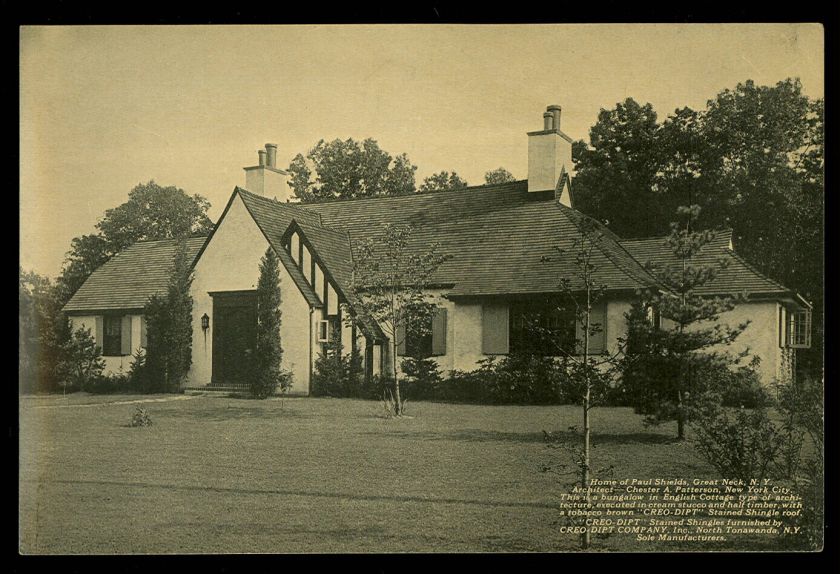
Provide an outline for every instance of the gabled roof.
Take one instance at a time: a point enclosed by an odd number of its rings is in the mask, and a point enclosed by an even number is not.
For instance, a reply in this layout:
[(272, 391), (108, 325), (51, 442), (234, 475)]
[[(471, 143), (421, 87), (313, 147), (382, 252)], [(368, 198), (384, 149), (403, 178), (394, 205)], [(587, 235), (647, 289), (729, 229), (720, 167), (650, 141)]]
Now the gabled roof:
[[(743, 293), (758, 295), (794, 296), (792, 291), (762, 274), (750, 265), (732, 250), (732, 229), (716, 230), (713, 240), (702, 248), (699, 253), (692, 258), (692, 263), (701, 266), (715, 266), (723, 259), (727, 265), (718, 271), (715, 278), (696, 290), (699, 294), (712, 295)], [(679, 264), (680, 260), (674, 254), (667, 244), (667, 237), (653, 237), (649, 238), (621, 240), (621, 244), (631, 253), (636, 260), (645, 265), (649, 262), (656, 267)]]
[[(176, 251), (178, 239), (137, 242), (113, 257), (93, 272), (64, 307), (63, 311), (71, 313), (117, 310), (142, 309), (150, 297), (166, 291)], [(187, 254), (191, 261), (195, 258), (207, 238), (202, 236), (186, 239)]]
[(323, 306), (322, 302), (282, 244), (282, 236), (294, 218), (298, 219), (317, 225), (321, 223), (318, 215), (293, 204), (283, 203), (250, 192), (238, 187), (234, 190), (232, 198), (239, 194), (248, 211), (274, 250), (295, 284), (301, 292), (309, 305), (317, 307)]

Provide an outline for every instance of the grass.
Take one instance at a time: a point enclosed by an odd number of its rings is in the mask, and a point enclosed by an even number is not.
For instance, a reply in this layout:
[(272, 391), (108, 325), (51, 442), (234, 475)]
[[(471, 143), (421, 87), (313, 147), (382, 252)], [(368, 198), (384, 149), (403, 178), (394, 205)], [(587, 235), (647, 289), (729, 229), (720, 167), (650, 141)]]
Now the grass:
[[(137, 404), (112, 403), (156, 397), (78, 395), (20, 400), (20, 550), (25, 553), (119, 553), (500, 552), (576, 550), (577, 536), (557, 534), (557, 495), (562, 489), (555, 477), (539, 468), (565, 452), (545, 446), (542, 430), (560, 431), (579, 424), (580, 412), (576, 407), (492, 406), (409, 403), (409, 419), (386, 419), (379, 403), (353, 400), (301, 398), (260, 401), (204, 397), (140, 404), (154, 420), (152, 427), (134, 428), (127, 426)], [(615, 465), (615, 476), (644, 478), (715, 477), (715, 473), (688, 444), (673, 442), (673, 424), (649, 430), (630, 409), (610, 408), (593, 410), (593, 461), (596, 467)], [(681, 546), (645, 546), (626, 535), (595, 541), (596, 550), (680, 550)]]

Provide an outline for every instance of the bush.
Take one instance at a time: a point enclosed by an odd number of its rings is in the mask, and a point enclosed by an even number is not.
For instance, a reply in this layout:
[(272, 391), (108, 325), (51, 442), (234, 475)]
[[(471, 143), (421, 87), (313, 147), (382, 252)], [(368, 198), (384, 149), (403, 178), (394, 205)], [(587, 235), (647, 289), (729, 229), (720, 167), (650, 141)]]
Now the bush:
[(134, 391), (129, 375), (122, 372), (112, 374), (102, 375), (89, 382), (85, 389), (88, 393), (97, 394), (129, 393)]
[(87, 390), (95, 385), (96, 381), (101, 378), (105, 365), (104, 361), (92, 335), (90, 329), (79, 328), (73, 332), (69, 339), (62, 345), (61, 352), (62, 358), (59, 367), (66, 389)]
[(150, 416), (146, 410), (138, 406), (132, 416), (130, 421), (129, 426), (134, 427), (146, 427), (152, 425), (152, 421)]
[(362, 363), (362, 357), (356, 347), (348, 354), (344, 353), (344, 347), (340, 340), (339, 334), (336, 330), (333, 334), (331, 342), (324, 345), (315, 362), (314, 366), (311, 391), (314, 396), (321, 396), (355, 398), (382, 398), (366, 396)]
[(408, 357), (402, 361), (401, 368), (404, 378), (402, 382), (405, 384), (404, 391), (405, 397), (415, 400), (421, 400), (434, 398), (443, 379), (437, 361), (431, 358), (418, 358)]
[(276, 371), (256, 373), (251, 377), (251, 383), (249, 388), (250, 396), (257, 399), (265, 399), (276, 394), (278, 387), (284, 395), (292, 386), (292, 375), (289, 371), (281, 370)]
[(710, 464), (716, 468), (723, 478), (740, 479), (748, 483), (752, 479), (762, 479), (769, 476), (784, 439), (770, 419), (765, 409), (730, 408), (721, 406), (717, 397), (710, 397), (695, 409), (692, 419), (696, 435), (696, 449)]

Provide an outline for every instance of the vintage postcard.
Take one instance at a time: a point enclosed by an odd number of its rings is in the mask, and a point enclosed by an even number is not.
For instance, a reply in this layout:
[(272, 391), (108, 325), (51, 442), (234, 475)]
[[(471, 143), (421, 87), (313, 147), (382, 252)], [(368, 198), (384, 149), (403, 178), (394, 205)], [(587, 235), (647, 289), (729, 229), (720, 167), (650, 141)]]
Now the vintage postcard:
[(20, 27), (19, 552), (24, 555), (180, 554), (691, 552), (821, 552), (824, 538), (824, 32), (821, 24), (29, 26)]

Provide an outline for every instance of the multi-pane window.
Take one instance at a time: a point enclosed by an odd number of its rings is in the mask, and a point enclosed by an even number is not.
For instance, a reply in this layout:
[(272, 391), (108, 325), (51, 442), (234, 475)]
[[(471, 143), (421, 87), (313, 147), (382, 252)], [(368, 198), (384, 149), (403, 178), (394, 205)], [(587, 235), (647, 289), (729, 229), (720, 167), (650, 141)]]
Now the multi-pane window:
[(510, 307), (510, 353), (523, 353), (547, 356), (556, 356), (566, 354), (574, 354), (576, 337), (575, 315), (573, 311), (558, 308), (552, 305), (541, 302), (533, 302), (529, 301), (512, 303)]
[(789, 313), (789, 346), (795, 348), (810, 348), (811, 344), (811, 311), (808, 309)]
[(102, 352), (103, 356), (120, 356), (122, 353), (122, 341), (121, 341), (123, 317), (118, 315), (104, 315), (103, 320), (103, 345)]

